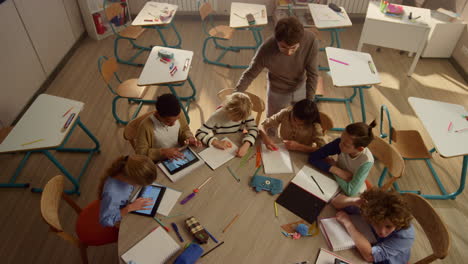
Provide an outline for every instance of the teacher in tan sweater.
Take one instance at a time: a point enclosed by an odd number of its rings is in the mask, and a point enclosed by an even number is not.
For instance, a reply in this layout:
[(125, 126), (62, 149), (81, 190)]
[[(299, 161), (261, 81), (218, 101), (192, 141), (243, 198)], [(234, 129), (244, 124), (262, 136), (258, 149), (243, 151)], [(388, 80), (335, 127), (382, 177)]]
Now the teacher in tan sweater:
[(260, 46), (249, 67), (242, 75), (236, 86), (236, 92), (244, 92), (265, 67), (268, 69), (267, 78), (267, 118), (277, 113), (282, 109), (292, 104), (305, 98), (313, 101), (318, 79), (318, 64), (317, 60), (318, 50), (318, 41), (312, 32), (304, 31), (303, 26), (296, 17), (290, 17), (279, 20), (275, 27), (275, 34), (269, 38)]
[(174, 159), (181, 158), (184, 156), (180, 151), (180, 147), (189, 144), (199, 147), (201, 144), (193, 135), (183, 114), (181, 114), (181, 109), (177, 98), (171, 94), (164, 94), (157, 98), (155, 113), (143, 120), (138, 129), (135, 148), (136, 154), (146, 155), (154, 161), (158, 161), (166, 159)]

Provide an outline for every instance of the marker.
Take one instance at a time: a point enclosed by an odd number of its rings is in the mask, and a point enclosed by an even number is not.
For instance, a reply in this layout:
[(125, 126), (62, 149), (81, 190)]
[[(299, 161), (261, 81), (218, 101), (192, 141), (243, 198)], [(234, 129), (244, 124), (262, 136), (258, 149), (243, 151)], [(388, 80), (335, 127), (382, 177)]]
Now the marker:
[(188, 67), (190, 60), (191, 59), (187, 58), (184, 64), (183, 71), (185, 71)]
[(202, 258), (217, 248), (223, 244), (224, 244), (224, 241), (222, 241), (222, 242), (211, 249), (201, 256), (201, 258)]
[(329, 58), (329, 60), (339, 63), (346, 65), (350, 65), (348, 63), (344, 62), (331, 58)]
[(161, 220), (160, 221), (157, 217), (153, 217), (153, 219), (157, 222), (168, 232), (170, 232), (170, 229), (163, 224)]
[(70, 109), (67, 109), (69, 110), (65, 112), (62, 117), (65, 117), (73, 108), (72, 106)]
[(375, 74), (375, 70), (374, 66), (371, 61), (368, 61), (368, 64), (370, 69), (373, 74)]
[(312, 174), (311, 177), (321, 192), (323, 195), (324, 193), (324, 192), (318, 183), (313, 176)]
[(63, 129), (64, 129), (66, 130), (69, 126), (74, 118), (76, 114), (74, 113), (72, 113), (69, 117), (65, 124), (64, 123)]
[(45, 140), (43, 139), (39, 139), (34, 141), (33, 141), (21, 144), (21, 146), (23, 146), (31, 144)]
[(450, 121), (448, 126), (447, 131), (450, 131), (452, 127), (453, 124), (452, 121)]
[(274, 202), (275, 216), (278, 217), (277, 203), (275, 202)]
[(184, 240), (181, 235), (177, 226), (176, 223), (172, 222), (174, 223), (171, 223), (172, 228), (173, 228), (176, 233), (177, 237), (179, 238), (180, 242), (184, 242)]
[(230, 226), (238, 219), (239, 215), (238, 213), (229, 223), (223, 230), (222, 233), (225, 233)]
[(209, 232), (208, 231), (205, 227), (205, 230), (213, 241), (216, 243), (218, 243), (218, 240)]

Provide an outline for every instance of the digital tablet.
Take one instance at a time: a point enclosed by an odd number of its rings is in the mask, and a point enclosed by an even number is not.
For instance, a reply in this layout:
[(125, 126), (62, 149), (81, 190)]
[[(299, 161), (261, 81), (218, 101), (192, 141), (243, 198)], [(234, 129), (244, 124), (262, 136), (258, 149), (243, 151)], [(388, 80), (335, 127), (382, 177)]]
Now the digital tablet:
[(149, 208), (151, 209), (133, 211), (132, 213), (153, 217), (155, 215), (158, 208), (164, 195), (166, 188), (167, 187), (153, 185), (143, 186), (142, 188), (138, 194), (133, 200), (132, 202), (137, 199), (141, 197), (146, 198), (151, 198), (153, 199), (153, 203)]
[(183, 158), (177, 159), (169, 159), (162, 161), (163, 166), (165, 167), (170, 174), (174, 174), (183, 169), (197, 162), (199, 159), (193, 152), (190, 148), (186, 148), (181, 151), (181, 152), (184, 156)]

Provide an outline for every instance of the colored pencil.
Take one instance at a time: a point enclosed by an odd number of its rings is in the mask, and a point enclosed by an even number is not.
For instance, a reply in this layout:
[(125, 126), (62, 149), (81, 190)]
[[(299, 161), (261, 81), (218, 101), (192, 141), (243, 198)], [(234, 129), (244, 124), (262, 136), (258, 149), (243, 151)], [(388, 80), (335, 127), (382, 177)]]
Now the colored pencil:
[(275, 216), (278, 217), (278, 213), (277, 204), (278, 203), (274, 202)]
[(23, 146), (31, 144), (45, 140), (43, 139), (39, 139), (34, 141), (33, 141), (21, 144), (21, 146)]
[(205, 227), (205, 230), (213, 241), (216, 243), (218, 243), (218, 241)]
[(163, 224), (161, 220), (160, 221), (157, 217), (153, 217), (155, 221), (156, 221), (168, 232), (170, 232), (170, 229)]
[(452, 121), (450, 121), (448, 126), (447, 131), (450, 131), (452, 127), (453, 124)]
[(455, 132), (459, 132), (468, 131), (468, 128), (462, 128), (464, 129), (455, 130)]
[(62, 117), (64, 117), (74, 108), (72, 107), (66, 111), (63, 115)]
[(331, 58), (329, 58), (329, 60), (339, 63), (346, 65), (350, 65), (348, 63), (344, 62)]
[(223, 241), (217, 245), (202, 255), (201, 258), (202, 258), (217, 248), (223, 244), (224, 244), (224, 241)]
[(238, 219), (239, 215), (238, 213), (229, 223), (223, 230), (222, 233), (225, 233), (230, 226)]

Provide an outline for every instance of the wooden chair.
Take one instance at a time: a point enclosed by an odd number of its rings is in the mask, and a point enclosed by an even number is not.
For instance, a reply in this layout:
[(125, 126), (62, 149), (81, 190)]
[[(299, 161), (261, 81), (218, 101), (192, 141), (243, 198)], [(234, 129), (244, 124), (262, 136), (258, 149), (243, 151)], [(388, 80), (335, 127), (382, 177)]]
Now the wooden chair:
[[(99, 201), (92, 202), (86, 209), (81, 209), (68, 195), (63, 192), (65, 176), (58, 175), (49, 180), (42, 193), (40, 204), (41, 210), (41, 214), (44, 220), (49, 226), (51, 231), (55, 233), (60, 237), (75, 246), (79, 248), (83, 264), (88, 264), (87, 251), (87, 246), (96, 246), (116, 242), (118, 237), (118, 231), (110, 231), (115, 233), (110, 237), (104, 239), (106, 240), (96, 241), (94, 243), (88, 242), (83, 242), (83, 235), (80, 235), (80, 230), (87, 229), (93, 229), (87, 218), (92, 215), (97, 218), (99, 213)], [(79, 216), (76, 225), (77, 237), (63, 230), (62, 226), (59, 219), (59, 211), (61, 199), (64, 199), (67, 203)], [(98, 230), (97, 235), (103, 235)]]
[[(204, 33), (208, 36), (205, 38), (202, 50), (203, 61), (212, 64), (229, 68), (244, 69), (248, 67), (248, 65), (234, 65), (220, 62), (225, 55), (228, 51), (235, 52), (240, 52), (241, 49), (256, 49), (260, 45), (262, 41), (258, 40), (254, 32), (255, 39), (257, 43), (257, 47), (245, 47), (241, 46), (237, 47), (229, 46), (224, 46), (218, 43), (218, 41), (223, 41), (230, 40), (233, 36), (235, 29), (232, 28), (226, 25), (215, 25), (213, 19), (212, 15), (214, 11), (211, 6), (208, 2), (203, 2), (199, 7), (199, 11), (202, 22), (202, 26)], [(215, 48), (223, 50), (216, 60), (212, 60), (208, 59), (206, 52), (206, 48), (209, 41), (213, 41)], [(261, 36), (258, 32), (258, 34), (261, 39)], [(255, 30), (261, 30), (259, 29), (252, 29)]]
[[(121, 2), (116, 3), (106, 4), (110, 1), (104, 1), (105, 14), (111, 28), (116, 38), (114, 41), (114, 55), (119, 63), (122, 63), (135, 66), (142, 66), (145, 64), (140, 64), (133, 62), (135, 58), (139, 56), (143, 51), (150, 51), (152, 48), (139, 45), (134, 42), (145, 30), (144, 28), (137, 26), (124, 26), (125, 28), (119, 32), (116, 29), (113, 22), (118, 16), (122, 14), (125, 10)], [(131, 58), (127, 60), (121, 59), (118, 53), (118, 46), (120, 40), (124, 40), (129, 41), (133, 48), (139, 49)]]
[[(372, 153), (379, 161), (383, 163), (385, 167), (380, 177), (378, 182), (378, 186), (385, 190), (389, 188), (393, 185), (395, 187), (397, 178), (398, 179), (401, 177), (404, 171), (405, 167), (404, 161), (400, 154), (394, 146), (386, 142), (382, 138), (376, 137), (371, 143), (368, 147)], [(390, 178), (384, 185), (383, 183), (386, 173), (390, 172)]]
[[(248, 95), (253, 105), (252, 110), (253, 111), (257, 113), (257, 115), (255, 119), (257, 126), (260, 124), (260, 120), (261, 116), (265, 109), (265, 104), (263, 100), (259, 97), (256, 95), (249, 92), (243, 92)], [(226, 97), (234, 92), (234, 88), (226, 88), (220, 91), (219, 91), (217, 95), (220, 100), (223, 101), (227, 98)]]
[(414, 217), (422, 228), (430, 243), (433, 253), (426, 257), (414, 263), (417, 264), (426, 264), (438, 259), (444, 259), (448, 254), (450, 247), (450, 235), (448, 229), (438, 214), (430, 204), (429, 202), (419, 195), (411, 193), (405, 193), (401, 195), (407, 203)]
[[(139, 104), (133, 115), (131, 119), (134, 119), (138, 114), (141, 108), (144, 103), (155, 103), (155, 100), (147, 100), (143, 99), (144, 96), (147, 90), (148, 86), (137, 86), (137, 79), (130, 79), (122, 82), (117, 73), (118, 69), (118, 64), (116, 58), (112, 57), (108, 58), (105, 56), (101, 56), (98, 60), (98, 68), (101, 75), (107, 86), (111, 92), (115, 96), (112, 103), (112, 113), (117, 123), (125, 124), (129, 123), (119, 118), (116, 112), (116, 106), (118, 100), (124, 98), (130, 103), (135, 102)], [(118, 85), (116, 89), (113, 88), (112, 83), (117, 81)]]
[(136, 141), (135, 140), (137, 135), (138, 129), (142, 121), (149, 116), (155, 113), (155, 111), (151, 111), (151, 112), (146, 113), (139, 117), (130, 121), (125, 127), (123, 135), (125, 140), (129, 141), (133, 148), (134, 150), (135, 148)]
[[(388, 138), (389, 143), (393, 145), (398, 151), (400, 153), (404, 160), (424, 160), (429, 168), (440, 189), (445, 193), (445, 189), (440, 180), (431, 162), (432, 153), (436, 151), (435, 148), (428, 150), (419, 132), (415, 130), (396, 130), (394, 129), (388, 108), (384, 105), (382, 105), (380, 111), (380, 138)], [(386, 115), (388, 123), (388, 133), (383, 133), (384, 115)], [(418, 190), (404, 191), (399, 188), (398, 184), (394, 185), (398, 192), (411, 192), (419, 194), (422, 193)], [(446, 199), (439, 195), (423, 195), (423, 197), (428, 198), (435, 199), (439, 198)]]

